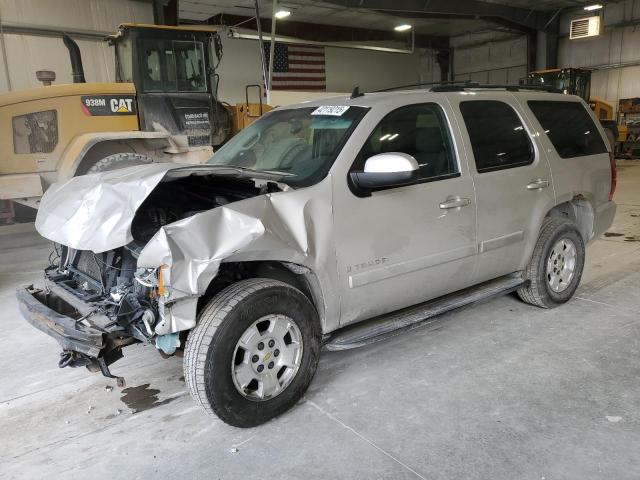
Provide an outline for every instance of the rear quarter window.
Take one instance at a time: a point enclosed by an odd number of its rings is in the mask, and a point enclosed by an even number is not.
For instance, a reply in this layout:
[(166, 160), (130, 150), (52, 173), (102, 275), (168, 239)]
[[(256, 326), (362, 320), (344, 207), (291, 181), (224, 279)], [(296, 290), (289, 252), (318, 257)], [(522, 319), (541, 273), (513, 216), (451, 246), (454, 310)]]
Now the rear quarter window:
[(591, 117), (582, 103), (576, 102), (552, 101), (528, 101), (528, 105), (542, 127), (560, 157), (565, 158), (571, 158), (606, 153), (606, 146), (598, 130)]

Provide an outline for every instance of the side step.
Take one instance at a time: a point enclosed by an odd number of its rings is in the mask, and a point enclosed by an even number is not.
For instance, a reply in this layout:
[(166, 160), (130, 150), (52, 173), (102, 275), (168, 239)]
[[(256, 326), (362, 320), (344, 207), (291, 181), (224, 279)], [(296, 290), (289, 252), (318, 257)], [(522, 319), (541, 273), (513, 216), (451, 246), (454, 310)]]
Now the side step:
[(371, 344), (423, 325), (428, 320), (438, 315), (472, 304), (488, 300), (494, 297), (512, 292), (523, 286), (525, 282), (519, 274), (512, 274), (487, 282), (411, 307), (345, 327), (334, 332), (324, 344), (325, 349), (331, 351), (346, 350)]

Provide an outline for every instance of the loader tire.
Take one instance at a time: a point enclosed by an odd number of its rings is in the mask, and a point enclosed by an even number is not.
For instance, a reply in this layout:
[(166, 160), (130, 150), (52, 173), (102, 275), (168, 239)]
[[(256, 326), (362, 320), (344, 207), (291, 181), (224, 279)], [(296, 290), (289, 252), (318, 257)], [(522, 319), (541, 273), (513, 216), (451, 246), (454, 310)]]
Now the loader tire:
[(128, 152), (126, 153), (120, 153), (107, 156), (98, 161), (87, 170), (86, 174), (90, 174), (115, 170), (128, 167), (152, 163), (152, 159), (143, 155)]

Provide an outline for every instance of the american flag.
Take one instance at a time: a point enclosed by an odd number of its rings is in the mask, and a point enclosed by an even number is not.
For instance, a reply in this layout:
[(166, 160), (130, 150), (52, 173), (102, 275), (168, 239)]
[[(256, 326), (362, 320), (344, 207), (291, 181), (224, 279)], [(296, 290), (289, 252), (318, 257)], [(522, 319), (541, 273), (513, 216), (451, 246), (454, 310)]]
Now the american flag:
[[(324, 47), (307, 45), (290, 45), (276, 42), (274, 48), (274, 59), (272, 79), (272, 90), (298, 90), (303, 91), (314, 90), (325, 91), (326, 87), (325, 60), (325, 52)], [(270, 46), (267, 42), (264, 46), (267, 62), (269, 62)]]

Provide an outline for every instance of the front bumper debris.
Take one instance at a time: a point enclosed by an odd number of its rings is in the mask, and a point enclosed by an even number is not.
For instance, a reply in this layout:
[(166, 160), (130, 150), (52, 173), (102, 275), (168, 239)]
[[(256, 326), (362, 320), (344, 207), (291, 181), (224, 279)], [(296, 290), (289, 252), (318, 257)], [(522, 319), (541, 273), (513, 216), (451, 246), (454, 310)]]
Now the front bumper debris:
[[(104, 346), (103, 332), (84, 325), (70, 316), (77, 312), (74, 307), (53, 292), (37, 289), (32, 286), (22, 286), (17, 289), (16, 294), (20, 310), (23, 316), (31, 325), (52, 337), (58, 342), (64, 351), (78, 352), (92, 358), (97, 358)], [(61, 311), (68, 314), (58, 313)]]
[(68, 366), (73, 367), (85, 366), (91, 371), (101, 371), (104, 376), (116, 379), (118, 386), (124, 386), (124, 379), (111, 374), (108, 365), (122, 357), (121, 347), (132, 342), (125, 340), (114, 346), (114, 342), (109, 340), (105, 331), (86, 325), (82, 321), (86, 314), (67, 300), (62, 292), (57, 292), (55, 287), (51, 289), (40, 289), (30, 285), (20, 287), (15, 291), (19, 307), (23, 316), (31, 325), (55, 339), (62, 348), (61, 356), (58, 364), (60, 368)]

